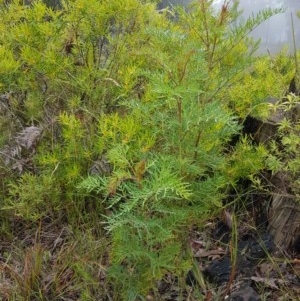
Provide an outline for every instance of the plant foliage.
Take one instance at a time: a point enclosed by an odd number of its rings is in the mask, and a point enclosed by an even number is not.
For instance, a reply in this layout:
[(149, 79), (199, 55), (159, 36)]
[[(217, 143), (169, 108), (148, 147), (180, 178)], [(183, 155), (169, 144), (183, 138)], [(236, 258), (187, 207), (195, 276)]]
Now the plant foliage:
[[(170, 273), (182, 278), (192, 266), (192, 259), (189, 255), (186, 233), (192, 225), (199, 226), (221, 208), (228, 189), (236, 184), (240, 178), (256, 174), (263, 168), (266, 152), (263, 146), (255, 148), (247, 138), (240, 139), (237, 145), (231, 145), (232, 138), (241, 134), (240, 119), (251, 113), (259, 115), (257, 108), (275, 85), (276, 94), (282, 86), (281, 78), (275, 76), (276, 69), (262, 85), (261, 79), (269, 68), (269, 60), (258, 60), (255, 64), (252, 55), (258, 44), (246, 37), (249, 32), (280, 10), (266, 10), (233, 27), (238, 15), (236, 6), (230, 7), (226, 1), (220, 12), (214, 12), (211, 1), (199, 0), (190, 11), (182, 10), (157, 12), (155, 2), (132, 0), (121, 1), (74, 0), (62, 2), (60, 9), (53, 10), (40, 1), (34, 1), (29, 5), (21, 5), (18, 0), (1, 6), (0, 64), (1, 124), (5, 128), (1, 137), (2, 152), (1, 177), (6, 179), (1, 191), (3, 199), (2, 210), (27, 220), (34, 221), (64, 216), (70, 224), (76, 225), (79, 220), (89, 221), (93, 209), (111, 242), (109, 277), (118, 298), (125, 300), (143, 299), (159, 279)], [(285, 139), (285, 144), (293, 150), (292, 140)], [(21, 166), (16, 173), (15, 160)], [(168, 14), (176, 14), (175, 20)], [(265, 116), (267, 108), (260, 113)]]

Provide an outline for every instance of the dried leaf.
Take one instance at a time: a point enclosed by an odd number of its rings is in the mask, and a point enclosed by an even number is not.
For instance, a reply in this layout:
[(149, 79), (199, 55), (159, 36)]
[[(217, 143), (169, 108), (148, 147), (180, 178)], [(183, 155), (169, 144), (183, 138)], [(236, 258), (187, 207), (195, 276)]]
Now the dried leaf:
[(138, 183), (140, 183), (142, 180), (146, 170), (146, 160), (144, 159), (135, 164), (134, 169), (134, 175)]
[(94, 161), (90, 169), (89, 168), (89, 173), (92, 175), (106, 176), (111, 174), (112, 172), (112, 168), (106, 157), (102, 156), (99, 160)]
[(35, 144), (40, 137), (42, 132), (41, 128), (35, 127), (36, 126), (31, 126), (25, 128), (17, 135), (15, 140), (16, 140), (17, 145), (19, 145), (23, 147), (28, 150), (29, 149)]
[[(15, 135), (15, 136), (12, 140), (13, 142), (5, 146), (0, 153), (5, 165), (7, 166), (13, 163), (12, 170), (16, 170), (20, 173), (22, 173), (24, 169), (25, 165), (31, 162), (30, 158), (34, 152), (37, 141), (40, 139), (42, 132), (42, 128), (40, 127), (31, 126), (25, 128), (21, 131)], [(22, 152), (23, 149), (27, 151), (25, 156)]]
[(212, 256), (217, 255), (222, 255), (227, 253), (222, 249), (208, 250), (200, 249), (195, 253), (194, 257), (198, 257), (200, 258)]
[(225, 210), (224, 211), (224, 220), (226, 224), (229, 228), (230, 229), (232, 229), (232, 215), (229, 211)]
[(277, 283), (282, 284), (285, 282), (282, 279), (270, 278), (257, 277), (253, 276), (252, 278), (251, 276), (251, 280), (255, 281), (257, 283), (262, 283), (266, 286), (270, 288), (278, 290), (279, 288), (277, 284)]

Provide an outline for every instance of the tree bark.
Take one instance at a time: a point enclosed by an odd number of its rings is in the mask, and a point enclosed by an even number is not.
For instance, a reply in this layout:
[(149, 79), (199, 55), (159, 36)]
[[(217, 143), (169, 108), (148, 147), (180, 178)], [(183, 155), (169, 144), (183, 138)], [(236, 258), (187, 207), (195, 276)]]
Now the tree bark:
[[(286, 250), (294, 245), (295, 242), (299, 240), (300, 236), (300, 204), (296, 200), (296, 196), (291, 193), (290, 185), (287, 174), (284, 172), (280, 172), (268, 179), (274, 189), (272, 193), (271, 202), (268, 214), (269, 216), (269, 233), (274, 237), (274, 241), (277, 247), (278, 247), (282, 250)], [(276, 139), (279, 123), (284, 118), (288, 118), (294, 122), (299, 120), (300, 112), (299, 107), (297, 107), (291, 112), (287, 113), (282, 111), (278, 111), (265, 122), (256, 119), (256, 130), (253, 134), (256, 142), (266, 144), (272, 139)], [(275, 99), (267, 99), (268, 102), (274, 103)]]

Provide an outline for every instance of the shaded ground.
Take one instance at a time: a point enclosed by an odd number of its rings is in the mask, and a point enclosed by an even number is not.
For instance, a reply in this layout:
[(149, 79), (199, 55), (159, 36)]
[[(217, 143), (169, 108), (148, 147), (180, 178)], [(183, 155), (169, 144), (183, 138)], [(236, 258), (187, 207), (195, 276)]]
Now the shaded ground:
[(299, 254), (296, 248), (287, 252), (283, 252), (275, 246), (272, 236), (267, 233), (268, 220), (265, 200), (254, 194), (255, 201), (250, 204), (235, 217), (227, 210), (223, 212), (223, 216), (218, 219), (210, 221), (204, 229), (192, 229), (190, 242), (196, 264), (196, 270), (190, 271), (185, 282), (193, 291), (200, 291), (199, 299), (191, 297), (191, 293), (186, 292), (184, 296), (179, 297), (176, 293), (177, 289), (175, 284), (159, 284), (163, 300), (233, 300), (245, 301), (264, 300), (299, 300), (300, 286), (300, 260), (296, 258)]

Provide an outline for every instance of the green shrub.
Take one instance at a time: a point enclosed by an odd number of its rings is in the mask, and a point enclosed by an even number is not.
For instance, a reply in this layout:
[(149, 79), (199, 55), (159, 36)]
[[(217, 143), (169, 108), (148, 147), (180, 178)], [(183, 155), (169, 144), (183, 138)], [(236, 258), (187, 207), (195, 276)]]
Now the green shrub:
[(297, 201), (299, 201), (300, 193), (300, 184), (299, 180), (300, 164), (300, 115), (300, 98), (294, 94), (289, 94), (283, 101), (281, 100), (273, 105), (274, 114), (280, 114), (286, 116), (279, 122), (278, 129), (278, 137), (269, 144), (269, 154), (266, 162), (269, 169), (273, 175), (277, 173), (284, 173), (286, 183), (288, 183), (292, 193)]
[[(111, 244), (109, 276), (117, 297), (127, 301), (143, 298), (165, 274), (172, 273), (182, 279), (193, 263), (188, 250), (187, 230), (194, 225), (201, 226), (203, 221), (221, 209), (227, 190), (240, 179), (258, 173), (266, 156), (265, 148), (252, 146), (248, 139), (241, 139), (235, 148), (229, 144), (233, 136), (241, 134), (239, 119), (252, 112), (257, 105), (251, 97), (245, 103), (240, 94), (258, 91), (261, 81), (252, 79), (249, 69), (255, 61), (251, 56), (257, 44), (246, 38), (247, 32), (280, 10), (267, 10), (234, 29), (229, 25), (236, 19), (236, 7), (231, 10), (226, 6), (218, 15), (212, 9), (212, 1), (199, 1), (191, 12), (176, 11), (176, 21), (171, 21), (165, 13), (158, 13), (151, 1), (126, 0), (122, 1), (75, 0), (63, 2), (61, 10), (53, 11), (38, 1), (27, 7), (15, 3), (1, 7), (0, 69), (0, 92), (8, 95), (7, 111), (1, 117), (1, 124), (5, 124), (15, 139), (16, 148), (25, 152), (12, 153), (13, 147), (8, 152), (22, 167), (8, 179), (8, 189), (3, 189), (4, 207), (25, 219), (38, 220), (50, 215), (54, 220), (63, 212), (72, 225), (88, 221), (93, 212), (106, 228)], [(39, 129), (35, 143), (20, 144), (20, 130), (31, 125)], [(89, 175), (97, 162), (103, 167), (97, 175)], [(10, 164), (2, 164), (4, 174), (10, 174), (14, 167)], [(272, 84), (281, 85), (280, 81), (272, 76)], [(243, 81), (247, 86), (247, 91), (240, 92)], [(259, 102), (264, 102), (265, 91), (259, 98)], [(13, 115), (15, 124), (7, 122)], [(265, 72), (257, 72), (259, 78)], [(85, 206), (92, 201), (93, 207)]]

